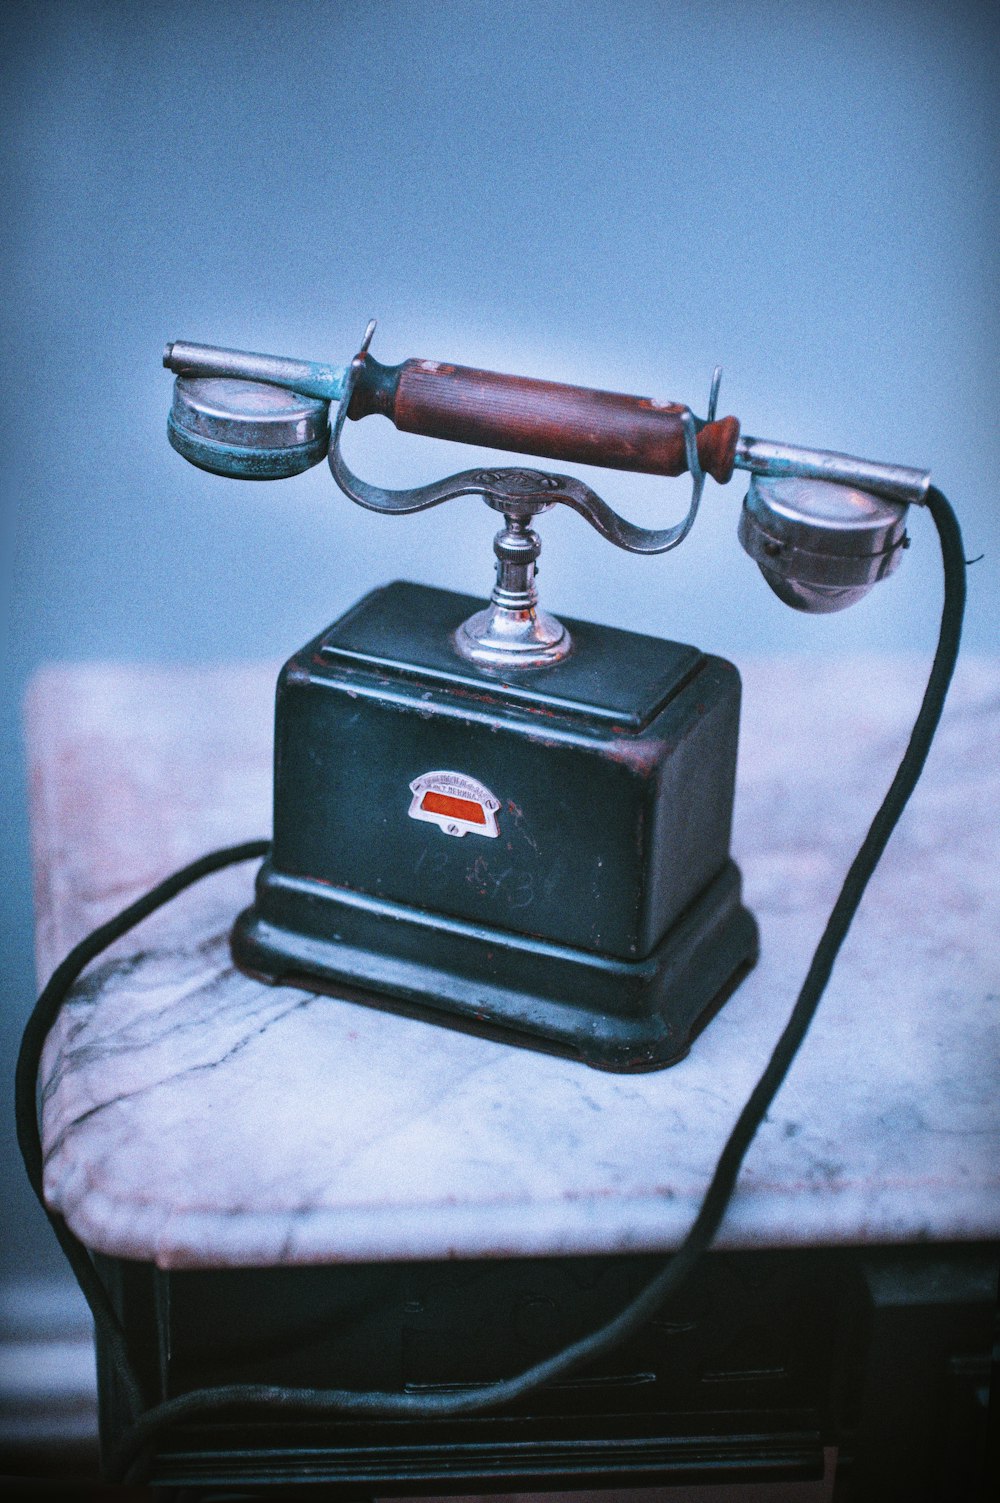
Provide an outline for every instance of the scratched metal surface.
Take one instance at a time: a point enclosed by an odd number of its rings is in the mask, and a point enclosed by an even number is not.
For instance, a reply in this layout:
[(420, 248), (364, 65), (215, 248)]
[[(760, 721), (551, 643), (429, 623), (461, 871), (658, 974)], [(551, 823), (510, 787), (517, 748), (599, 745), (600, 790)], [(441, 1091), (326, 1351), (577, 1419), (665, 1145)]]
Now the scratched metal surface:
[[(779, 1032), (844, 871), (900, 755), (927, 669), (918, 658), (873, 657), (825, 662), (801, 658), (748, 661), (734, 848), (762, 929), (763, 960), (677, 1067), (648, 1076), (620, 1077), (326, 997), (256, 984), (231, 970), (227, 926), (250, 892), (251, 868), (222, 873), (191, 891), (116, 946), (82, 981), (49, 1038), (43, 1065), (47, 1196), (89, 1246), (174, 1267), (669, 1248), (684, 1234), (723, 1138)], [(1000, 1236), (1000, 984), (997, 797), (1000, 662), (965, 659), (923, 781), (870, 888), (811, 1033), (750, 1153), (718, 1242), (734, 1246)], [(36, 679), (28, 700), (40, 977), (86, 932), (181, 862), (221, 843), (268, 832), (273, 667), (171, 668), (99, 666), (50, 667)]]

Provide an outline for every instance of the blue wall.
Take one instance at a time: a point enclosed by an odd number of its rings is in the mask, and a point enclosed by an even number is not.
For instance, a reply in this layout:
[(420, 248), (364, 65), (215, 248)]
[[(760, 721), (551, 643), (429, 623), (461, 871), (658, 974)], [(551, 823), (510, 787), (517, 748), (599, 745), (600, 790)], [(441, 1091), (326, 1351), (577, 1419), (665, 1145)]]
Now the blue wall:
[[(281, 486), (242, 486), (196, 473), (169, 450), (163, 434), (171, 382), (159, 365), (163, 341), (176, 337), (344, 361), (373, 313), (381, 319), (374, 352), (390, 364), (416, 354), (686, 400), (703, 412), (713, 363), (724, 364), (723, 404), (750, 432), (930, 467), (961, 510), (973, 556), (969, 644), (994, 649), (998, 528), (992, 445), (996, 424), (996, 9), (963, 3), (682, 3), (402, 2), (52, 3), (4, 7), (9, 276), (3, 318), (3, 542), (12, 620), (3, 697), (3, 1076), (33, 990), (30, 895), (18, 710), (26, 676), (46, 658), (274, 658), (298, 645), (372, 584), (397, 575), (486, 592), (494, 518), (473, 500), (453, 507), (445, 550), (440, 512), (393, 524), (350, 507), (321, 469)], [(722, 653), (930, 648), (939, 596), (935, 543), (926, 517), (913, 518), (914, 545), (895, 579), (843, 617), (798, 618), (772, 598), (735, 541), (740, 488), (709, 484), (702, 522), (680, 553), (655, 561), (617, 555), (571, 513), (543, 518), (543, 599), (554, 609), (688, 639)], [(415, 483), (469, 463), (469, 452), (400, 435), (374, 420), (347, 435), (355, 468), (390, 483)], [(9, 1207), (6, 1262), (56, 1268), (58, 1257), (22, 1183), (9, 1134), (0, 1156), (0, 1186)], [(594, 483), (639, 521), (679, 515), (686, 484), (606, 474)]]

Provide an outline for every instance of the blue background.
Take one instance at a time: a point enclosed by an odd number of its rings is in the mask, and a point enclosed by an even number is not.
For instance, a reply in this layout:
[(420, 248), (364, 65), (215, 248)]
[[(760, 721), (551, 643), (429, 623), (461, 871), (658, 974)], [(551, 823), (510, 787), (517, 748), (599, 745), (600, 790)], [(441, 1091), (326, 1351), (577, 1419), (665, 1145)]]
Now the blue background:
[[(974, 568), (967, 643), (996, 648), (996, 145), (997, 10), (990, 4), (852, 3), (392, 3), (53, 3), (4, 6), (6, 296), (3, 300), (3, 553), (10, 628), (2, 700), (2, 1079), (35, 988), (19, 705), (30, 670), (49, 658), (208, 660), (286, 655), (373, 584), (397, 576), (486, 593), (494, 518), (474, 500), (398, 523), (350, 507), (321, 468), (279, 486), (247, 486), (206, 476), (185, 465), (164, 440), (171, 381), (159, 364), (165, 340), (183, 338), (338, 361), (348, 360), (371, 313), (381, 320), (373, 352), (391, 364), (415, 354), (705, 404), (713, 363), (724, 364), (722, 403), (752, 433), (929, 467), (961, 511)], [(932, 648), (939, 599), (938, 560), (928, 518), (912, 517), (913, 546), (896, 578), (842, 617), (800, 618), (772, 597), (736, 542), (740, 480), (721, 490), (710, 481), (699, 527), (677, 555), (646, 561), (614, 552), (570, 512), (543, 518), (542, 598), (552, 609), (689, 640), (725, 654)], [(367, 478), (411, 485), (470, 463), (469, 451), (399, 434), (375, 419), (348, 433), (348, 458)], [(61, 1261), (16, 1165), (8, 1112), (0, 1155), (5, 1269), (59, 1270)], [(588, 473), (611, 502), (646, 524), (675, 519), (686, 504), (686, 483)]]

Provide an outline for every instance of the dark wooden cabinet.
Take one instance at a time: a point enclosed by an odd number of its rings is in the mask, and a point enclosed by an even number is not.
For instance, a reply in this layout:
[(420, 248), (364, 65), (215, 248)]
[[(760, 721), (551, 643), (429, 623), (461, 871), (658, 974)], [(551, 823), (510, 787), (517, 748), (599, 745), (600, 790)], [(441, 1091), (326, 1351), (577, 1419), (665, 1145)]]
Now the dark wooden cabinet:
[[(985, 1496), (986, 1423), (1000, 1253), (988, 1245), (925, 1246), (710, 1253), (682, 1293), (614, 1356), (505, 1410), (460, 1420), (368, 1422), (238, 1410), (166, 1431), (157, 1442), (150, 1474), (162, 1486), (193, 1488), (207, 1498), (232, 1488), (349, 1499), (425, 1493), (509, 1492), (823, 1479), (825, 1458), (836, 1451), (836, 1503), (946, 1503)], [(146, 1264), (102, 1260), (151, 1398), (166, 1398), (198, 1387), (232, 1382), (439, 1391), (507, 1376), (601, 1324), (625, 1305), (661, 1263), (654, 1256), (403, 1263), (333, 1267), (162, 1272)], [(100, 1351), (102, 1446), (112, 1450), (124, 1425), (119, 1393)]]

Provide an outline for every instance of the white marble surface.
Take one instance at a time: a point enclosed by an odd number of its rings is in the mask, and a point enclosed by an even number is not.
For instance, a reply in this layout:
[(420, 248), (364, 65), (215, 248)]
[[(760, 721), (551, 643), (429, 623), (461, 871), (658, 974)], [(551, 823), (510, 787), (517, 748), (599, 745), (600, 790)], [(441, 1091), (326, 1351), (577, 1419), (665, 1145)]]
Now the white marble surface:
[[(42, 1066), (46, 1197), (91, 1248), (177, 1267), (668, 1249), (684, 1235), (726, 1134), (782, 1026), (845, 868), (887, 783), (919, 701), (927, 665), (919, 659), (873, 658), (827, 663), (807, 659), (747, 662), (735, 846), (762, 930), (763, 960), (678, 1066), (656, 1074), (621, 1077), (330, 998), (254, 983), (232, 970), (225, 935), (251, 888), (251, 866), (209, 878), (118, 944), (84, 976), (49, 1037)], [(870, 888), (808, 1039), (749, 1153), (718, 1243), (731, 1247), (1000, 1236), (1000, 914), (997, 811), (1000, 662), (965, 660), (923, 781)], [(210, 669), (81, 666), (46, 669), (28, 700), (41, 977), (90, 928), (177, 865), (215, 845), (269, 831), (271, 666)]]

